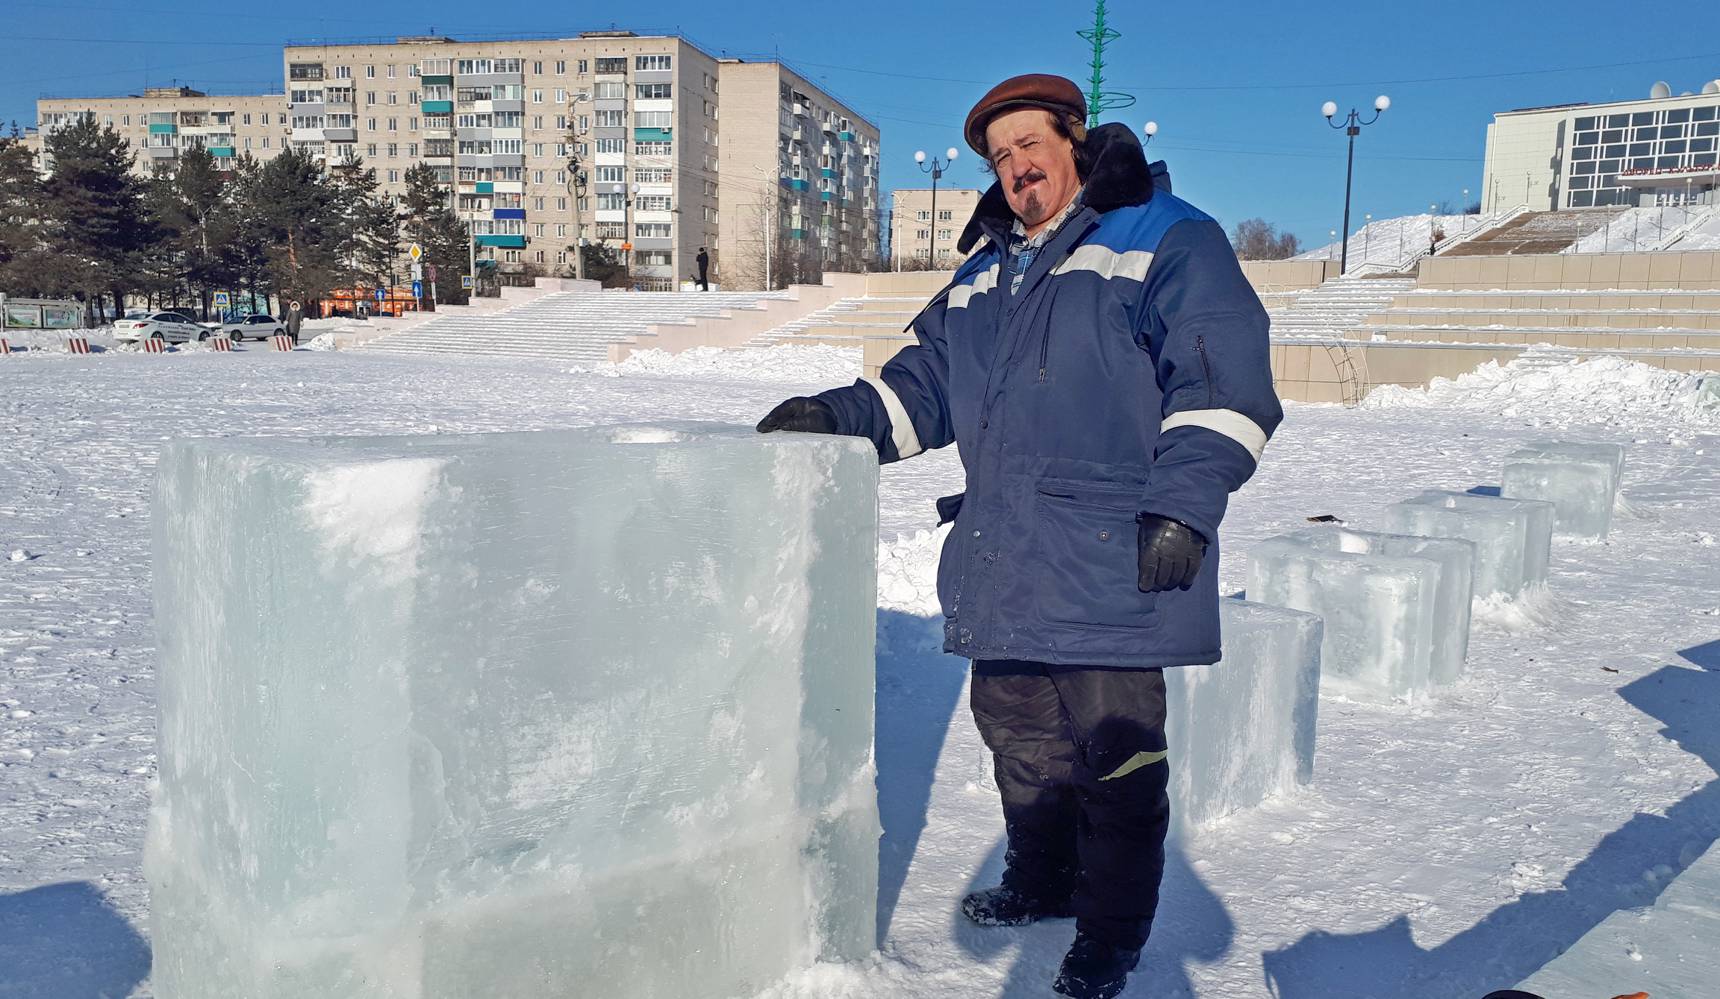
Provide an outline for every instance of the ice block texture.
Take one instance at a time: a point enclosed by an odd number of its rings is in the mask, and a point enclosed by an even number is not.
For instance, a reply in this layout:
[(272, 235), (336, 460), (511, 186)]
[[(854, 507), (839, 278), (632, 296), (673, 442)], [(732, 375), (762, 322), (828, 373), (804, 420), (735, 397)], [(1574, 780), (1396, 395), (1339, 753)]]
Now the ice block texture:
[(1414, 695), (1432, 685), (1443, 563), (1436, 557), (1361, 550), (1362, 544), (1343, 546), (1344, 537), (1361, 538), (1360, 532), (1301, 532), (1263, 541), (1250, 550), (1249, 600), (1319, 615), (1324, 621), (1320, 680), (1330, 691), (1366, 700), (1386, 700)]
[(1546, 441), (1536, 441), (1508, 455), (1503, 472), (1502, 496), (1512, 498), (1544, 500), (1555, 504), (1554, 532), (1561, 535), (1596, 541), (1607, 537), (1625, 457), (1621, 445)]
[(874, 947), (878, 824), (871, 753), (875, 622), (876, 457), (867, 441), (698, 426), (407, 438), (206, 441), (174, 444), (161, 455), (153, 517), (159, 642), (159, 786), (145, 849), (153, 907), (154, 989), (164, 999), (322, 997), (412, 999), (586, 995), (661, 997), (752, 994), (801, 964), (862, 956)]
[(1460, 538), (1474, 542), (1477, 550), (1474, 591), (1477, 598), (1500, 594), (1513, 598), (1531, 585), (1546, 582), (1550, 555), (1554, 505), (1544, 501), (1498, 497), (1458, 492), (1430, 491), (1385, 508), (1384, 527), (1387, 532), (1420, 536)]
[(1312, 779), (1321, 663), (1321, 620), (1312, 615), (1240, 600), (1221, 601), (1223, 657), (1219, 664), (1166, 669), (1167, 735), (1171, 773), (1171, 810), (1177, 832), (1185, 834), (1213, 820), (1250, 807)]
[(1720, 844), (1713, 844), (1659, 894), (1649, 907), (1618, 909), (1557, 956), (1518, 987), (1524, 990), (1551, 997), (1646, 992), (1652, 997), (1691, 997), (1715, 995), (1715, 949), (1720, 937)]

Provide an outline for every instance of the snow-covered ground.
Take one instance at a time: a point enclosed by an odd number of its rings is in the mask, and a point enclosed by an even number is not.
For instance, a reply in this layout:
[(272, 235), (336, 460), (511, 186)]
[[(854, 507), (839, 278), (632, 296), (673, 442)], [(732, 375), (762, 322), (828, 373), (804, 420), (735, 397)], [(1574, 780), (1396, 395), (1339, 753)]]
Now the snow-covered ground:
[(1579, 239), (1563, 252), (1574, 253), (1602, 253), (1711, 250), (1720, 247), (1720, 211), (1712, 206), (1689, 206), (1640, 207), (1628, 209), (1599, 229)]
[[(1171, 849), (1157, 930), (1126, 996), (1472, 998), (1522, 979), (1612, 912), (1647, 901), (1720, 834), (1720, 412), (1677, 376), (1596, 361), (1585, 367), (1489, 370), (1421, 392), (1385, 392), (1360, 409), (1292, 404), (1258, 474), (1230, 506), (1222, 573), (1227, 592), (1241, 588), (1250, 544), (1328, 513), (1368, 527), (1385, 504), (1425, 487), (1469, 488), (1497, 482), (1501, 458), (1522, 441), (1549, 435), (1626, 443), (1625, 511), (1607, 543), (1556, 545), (1550, 598), (1526, 613), (1491, 613), (1476, 629), (1466, 679), (1427, 703), (1384, 707), (1323, 700), (1314, 784), (1255, 812), (1234, 817)], [(715, 357), (649, 358), (588, 373), (501, 362), (425, 360), (352, 352), (128, 354), (0, 359), (0, 997), (148, 996), (148, 900), (138, 863), (153, 767), (154, 663), (148, 533), (151, 465), (162, 442), (186, 435), (444, 433), (561, 427), (671, 417), (752, 423), (780, 398), (857, 375), (854, 352), (782, 347)], [(814, 968), (763, 993), (773, 998), (1042, 996), (1073, 931), (1068, 921), (1002, 931), (968, 926), (955, 906), (964, 890), (994, 882), (1002, 866), (1002, 828), (995, 796), (976, 784), (982, 750), (964, 702), (966, 664), (938, 652), (933, 498), (961, 488), (955, 453), (946, 449), (884, 470), (881, 504), (877, 762), (883, 825), (880, 954), (860, 966)]]

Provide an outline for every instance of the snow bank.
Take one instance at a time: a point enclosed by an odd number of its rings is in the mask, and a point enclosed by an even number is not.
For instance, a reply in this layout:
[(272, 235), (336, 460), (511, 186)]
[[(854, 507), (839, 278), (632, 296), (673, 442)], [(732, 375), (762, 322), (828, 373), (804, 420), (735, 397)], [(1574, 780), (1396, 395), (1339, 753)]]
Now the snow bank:
[(636, 352), (623, 361), (566, 369), (571, 374), (596, 374), (608, 377), (637, 376), (729, 381), (843, 384), (859, 376), (861, 369), (861, 351), (857, 348), (835, 347), (819, 345), (777, 345), (758, 348), (695, 347), (677, 354), (654, 349)]
[(61, 331), (57, 330), (31, 330), (9, 329), (4, 335), (12, 349), (38, 355), (51, 354), (70, 355), (70, 350), (66, 346), (67, 336), (75, 334), (85, 337), (89, 341), (92, 351), (113, 350), (118, 344), (111, 324), (97, 328)]
[(937, 567), (944, 540), (952, 526), (947, 524), (935, 530), (923, 530), (910, 534), (898, 534), (894, 543), (880, 543), (878, 555), (878, 604), (880, 608), (925, 616), (942, 616), (936, 590)]
[(1627, 428), (1666, 429), (1670, 423), (1691, 429), (1720, 430), (1720, 400), (1702, 392), (1699, 376), (1659, 369), (1639, 362), (1606, 357), (1550, 365), (1532, 354), (1504, 366), (1492, 361), (1455, 379), (1436, 378), (1425, 388), (1384, 385), (1370, 393), (1361, 405), (1366, 409), (1443, 409), (1486, 412), (1513, 418), (1523, 418), (1536, 425), (1567, 426), (1596, 423)]
[[(1720, 213), (1708, 206), (1656, 206), (1631, 208), (1611, 219), (1598, 229), (1578, 239), (1562, 253), (1607, 253), (1710, 249), (1720, 246)], [(1685, 224), (1692, 224), (1695, 230), (1671, 246), (1662, 245)], [(1713, 240), (1708, 246), (1692, 245), (1691, 237), (1696, 236), (1696, 243)]]

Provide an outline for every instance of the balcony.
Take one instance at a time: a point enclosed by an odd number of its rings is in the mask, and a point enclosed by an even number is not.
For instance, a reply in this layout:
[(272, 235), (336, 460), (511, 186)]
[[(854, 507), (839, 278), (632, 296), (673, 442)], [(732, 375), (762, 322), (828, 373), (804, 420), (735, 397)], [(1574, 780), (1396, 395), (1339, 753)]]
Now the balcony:
[(444, 100), (424, 101), (420, 104), (421, 113), (425, 115), (451, 115), (453, 111), (453, 102)]

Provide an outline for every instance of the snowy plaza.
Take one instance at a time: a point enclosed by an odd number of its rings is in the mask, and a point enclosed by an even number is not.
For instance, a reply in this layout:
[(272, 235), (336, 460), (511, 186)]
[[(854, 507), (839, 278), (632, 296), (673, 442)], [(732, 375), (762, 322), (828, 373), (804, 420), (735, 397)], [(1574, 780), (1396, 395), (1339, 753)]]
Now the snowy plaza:
[[(1507, 458), (1531, 441), (1554, 439), (1622, 444), (1628, 453), (1618, 508), (1605, 541), (1554, 540), (1546, 589), (1532, 600), (1478, 603), (1462, 676), (1412, 701), (1321, 697), (1313, 781), (1172, 840), (1159, 926), (1127, 995), (1475, 995), (1524, 980), (1614, 913), (1650, 902), (1710, 846), (1720, 825), (1715, 670), (1720, 668), (1720, 413), (1693, 376), (1603, 359), (1495, 367), (1425, 390), (1379, 390), (1361, 407), (1293, 403), (1260, 471), (1236, 497), (1225, 523), (1221, 592), (1245, 589), (1252, 546), (1330, 515), (1357, 529), (1381, 529), (1384, 509), (1421, 491), (1497, 486)], [(154, 465), (165, 443), (187, 437), (468, 434), (696, 420), (750, 426), (778, 397), (846, 382), (861, 372), (859, 350), (822, 345), (696, 351), (571, 369), (464, 358), (459, 364), (359, 351), (270, 352), (258, 344), (233, 352), (42, 354), (7, 359), (0, 478), (7, 560), (0, 563), (0, 664), (7, 724), (0, 732), (0, 956), (26, 995), (150, 995), (151, 917), (141, 855), (156, 763), (157, 676), (150, 551)], [(878, 952), (857, 962), (816, 964), (764, 989), (765, 997), (1038, 995), (1067, 941), (1056, 923), (1007, 931), (966, 926), (954, 902), (1001, 871), (1003, 828), (965, 701), (966, 662), (940, 653), (933, 500), (961, 488), (952, 448), (882, 471), (877, 562), (876, 762), (879, 818)], [(317, 629), (322, 595), (253, 609), (263, 626)], [(175, 513), (261, 523), (307, 512), (259, 503), (234, 510)], [(336, 719), (348, 708), (333, 700), (307, 710)]]

